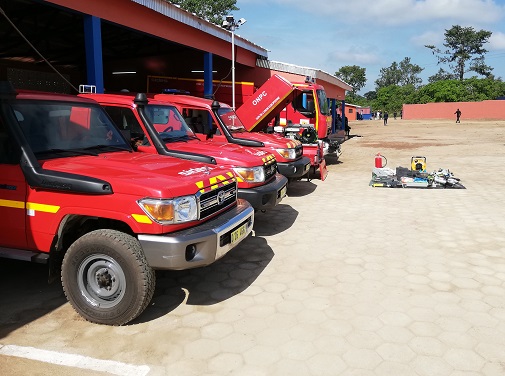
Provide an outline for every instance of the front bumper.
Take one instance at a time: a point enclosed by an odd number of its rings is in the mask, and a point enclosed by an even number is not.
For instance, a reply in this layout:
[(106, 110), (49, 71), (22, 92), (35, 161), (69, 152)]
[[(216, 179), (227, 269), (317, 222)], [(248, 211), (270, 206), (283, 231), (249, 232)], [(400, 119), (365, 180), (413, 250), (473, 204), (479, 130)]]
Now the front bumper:
[(301, 158), (295, 161), (287, 163), (283, 162), (277, 162), (278, 172), (288, 178), (299, 178), (305, 175), (308, 171), (310, 167), (311, 163), (310, 159), (306, 156), (302, 156)]
[(285, 196), (287, 183), (287, 178), (280, 174), (276, 174), (275, 178), (269, 183), (265, 185), (246, 189), (238, 187), (238, 197), (247, 200), (255, 210), (264, 210), (276, 206), (282, 199)]
[(138, 238), (142, 247), (148, 263), (153, 269), (164, 270), (181, 270), (205, 266), (210, 264), (222, 257), (249, 235), (253, 229), (254, 221), (254, 210), (249, 203), (243, 200), (238, 200), (237, 206), (206, 222), (191, 228), (172, 233), (160, 235), (139, 235)]

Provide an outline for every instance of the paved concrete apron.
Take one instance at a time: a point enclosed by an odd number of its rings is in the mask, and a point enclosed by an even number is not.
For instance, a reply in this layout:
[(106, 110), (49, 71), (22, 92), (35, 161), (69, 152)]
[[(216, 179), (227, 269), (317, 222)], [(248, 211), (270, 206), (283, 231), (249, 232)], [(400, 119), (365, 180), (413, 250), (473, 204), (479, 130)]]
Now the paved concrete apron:
[[(454, 124), (448, 121), (416, 122), (393, 120), (384, 128), (374, 121), (355, 122), (339, 162), (330, 163), (328, 180), (299, 181), (290, 186), (287, 197), (277, 209), (256, 215), (255, 236), (247, 239), (233, 252), (210, 267), (190, 271), (158, 273), (157, 291), (151, 304), (134, 324), (122, 327), (108, 327), (91, 324), (79, 318), (64, 299), (59, 284), (46, 286), (45, 267), (2, 260), (0, 267), (0, 370), (10, 369), (10, 374), (94, 375), (115, 373), (108, 363), (150, 375), (429, 375), (505, 375), (505, 174), (505, 122), (481, 122)], [(386, 155), (389, 167), (409, 167), (411, 156), (427, 156), (428, 171), (449, 167), (468, 189), (462, 190), (394, 189), (368, 187), (376, 152)], [(21, 358), (22, 354), (47, 351), (45, 360)], [(101, 370), (88, 368), (90, 358), (103, 365)], [(57, 362), (69, 353), (68, 363)], [(19, 349), (14, 357), (7, 349)]]

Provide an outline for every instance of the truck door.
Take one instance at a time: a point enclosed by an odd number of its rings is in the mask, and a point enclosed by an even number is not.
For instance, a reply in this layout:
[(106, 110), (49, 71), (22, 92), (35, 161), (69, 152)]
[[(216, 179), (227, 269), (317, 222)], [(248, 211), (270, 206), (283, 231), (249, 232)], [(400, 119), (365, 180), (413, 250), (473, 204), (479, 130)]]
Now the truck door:
[(25, 227), (26, 211), (25, 206), (27, 185), (19, 164), (20, 158), (20, 150), (13, 139), (9, 134), (1, 118), (0, 121), (0, 246), (10, 248), (26, 249), (26, 236)]

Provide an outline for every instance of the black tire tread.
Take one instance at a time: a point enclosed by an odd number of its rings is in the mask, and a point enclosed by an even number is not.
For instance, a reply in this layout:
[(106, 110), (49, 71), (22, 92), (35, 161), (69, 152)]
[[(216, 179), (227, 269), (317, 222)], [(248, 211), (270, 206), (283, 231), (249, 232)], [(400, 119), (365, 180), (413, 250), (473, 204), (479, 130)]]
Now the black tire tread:
[[(65, 295), (70, 303), (76, 311), (88, 321), (96, 323), (116, 326), (123, 325), (131, 321), (137, 317), (143, 312), (150, 302), (154, 294), (156, 281), (154, 270), (148, 265), (139, 242), (137, 239), (130, 235), (116, 230), (106, 229), (100, 229), (85, 234), (71, 245), (65, 255), (62, 266), (61, 280)], [(73, 301), (74, 297), (69, 289), (64, 271), (69, 266), (73, 254), (80, 247), (88, 244), (96, 239), (98, 243), (105, 242), (112, 246), (116, 250), (120, 250), (124, 253), (124, 250), (128, 250), (130, 254), (122, 254), (124, 258), (134, 262), (137, 276), (141, 279), (142, 288), (140, 289), (139, 304), (111, 319), (96, 318), (82, 311), (77, 304)]]

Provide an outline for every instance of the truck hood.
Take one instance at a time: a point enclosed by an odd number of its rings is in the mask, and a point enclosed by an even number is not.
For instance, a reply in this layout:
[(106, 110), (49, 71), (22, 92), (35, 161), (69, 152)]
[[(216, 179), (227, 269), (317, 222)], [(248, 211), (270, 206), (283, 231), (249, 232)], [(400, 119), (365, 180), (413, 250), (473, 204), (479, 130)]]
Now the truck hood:
[(265, 158), (272, 153), (255, 148), (246, 147), (234, 144), (220, 142), (208, 141), (191, 140), (187, 142), (170, 142), (166, 144), (168, 149), (190, 152), (207, 155), (215, 158), (218, 165), (229, 168), (234, 167), (252, 167), (264, 165), (264, 158)]
[(114, 193), (119, 193), (135, 195), (142, 197), (168, 198), (177, 196), (195, 194), (199, 189), (197, 183), (205, 188), (210, 186), (213, 178), (221, 181), (230, 179), (234, 176), (230, 169), (164, 156), (142, 153), (115, 152), (113, 153), (104, 153), (97, 156), (81, 156), (62, 158), (40, 161), (41, 166), (45, 169), (76, 174), (104, 180), (111, 184)]
[(266, 145), (264, 146), (275, 149), (293, 148), (301, 144), (300, 141), (291, 139), (275, 134), (270, 134), (259, 132), (242, 132), (238, 133), (233, 133), (233, 137), (253, 140), (262, 142)]

